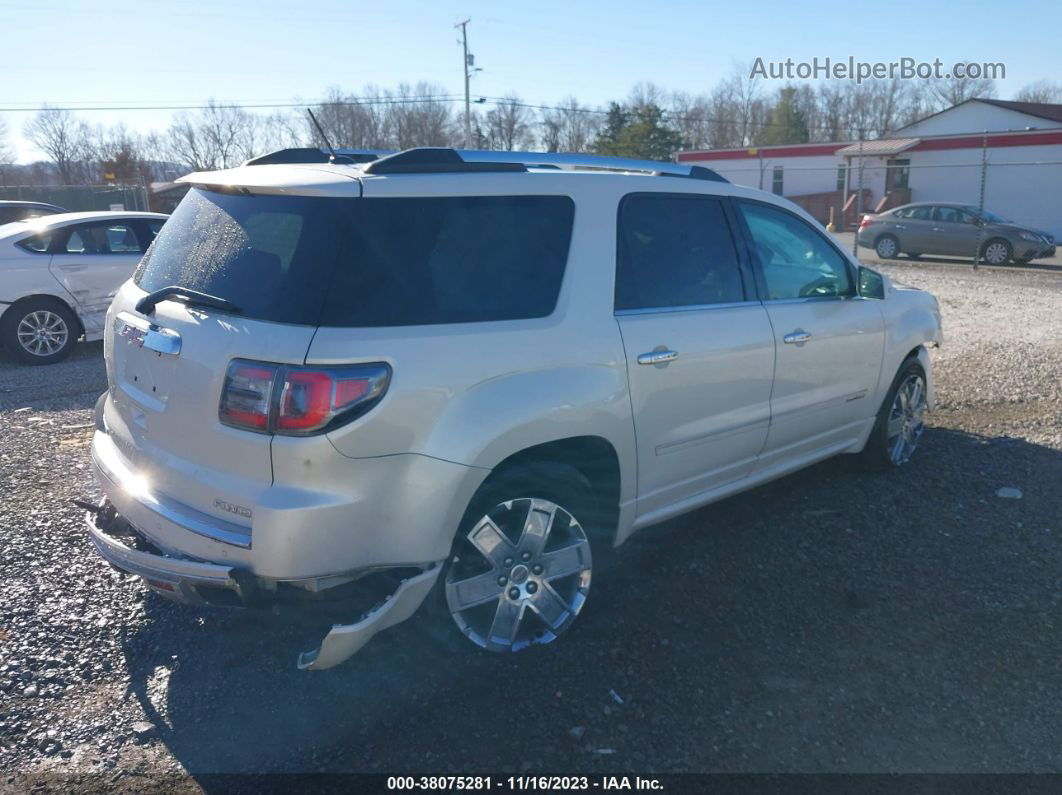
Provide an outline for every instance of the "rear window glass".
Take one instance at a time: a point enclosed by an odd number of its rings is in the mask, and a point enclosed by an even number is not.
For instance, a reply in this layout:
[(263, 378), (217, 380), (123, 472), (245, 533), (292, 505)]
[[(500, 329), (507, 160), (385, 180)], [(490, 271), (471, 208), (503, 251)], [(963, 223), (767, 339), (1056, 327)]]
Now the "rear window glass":
[(165, 224), (138, 269), (135, 282), (148, 292), (172, 285), (195, 289), (233, 302), (249, 317), (296, 324), (336, 326), (387, 326), (451, 323), (541, 317), (553, 312), (563, 275), (574, 217), (574, 204), (569, 197), (544, 196), (354, 199), (225, 194), (193, 188)]

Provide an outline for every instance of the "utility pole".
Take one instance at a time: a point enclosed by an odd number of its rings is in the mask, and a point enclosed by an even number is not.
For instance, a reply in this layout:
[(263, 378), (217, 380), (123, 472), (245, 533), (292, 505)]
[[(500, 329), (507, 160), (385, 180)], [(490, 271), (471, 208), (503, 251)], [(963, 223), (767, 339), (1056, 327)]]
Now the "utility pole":
[(468, 51), (467, 32), (467, 25), (471, 20), (467, 19), (453, 26), (461, 29), (463, 53), (464, 85), (465, 108), (464, 117), (465, 137), (464, 148), (470, 149), (472, 140), (471, 129), (470, 94), (470, 74), (471, 58)]

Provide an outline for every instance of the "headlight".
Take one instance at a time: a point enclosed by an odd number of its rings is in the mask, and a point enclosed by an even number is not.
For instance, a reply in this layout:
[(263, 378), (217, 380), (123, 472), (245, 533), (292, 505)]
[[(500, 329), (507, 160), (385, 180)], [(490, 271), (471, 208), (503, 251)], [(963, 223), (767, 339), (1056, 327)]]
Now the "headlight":
[(1043, 243), (1044, 241), (1042, 237), (1036, 234), (1029, 232), (1021, 232), (1019, 236), (1022, 239), (1027, 241), (1039, 243)]

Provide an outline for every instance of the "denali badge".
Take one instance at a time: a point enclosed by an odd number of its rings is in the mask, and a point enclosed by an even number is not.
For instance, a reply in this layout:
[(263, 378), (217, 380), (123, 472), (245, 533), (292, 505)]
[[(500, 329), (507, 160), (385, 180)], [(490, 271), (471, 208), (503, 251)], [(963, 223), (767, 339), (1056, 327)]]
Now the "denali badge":
[(215, 507), (222, 510), (248, 519), (252, 518), (252, 513), (251, 509), (224, 501), (216, 498), (214, 502)]

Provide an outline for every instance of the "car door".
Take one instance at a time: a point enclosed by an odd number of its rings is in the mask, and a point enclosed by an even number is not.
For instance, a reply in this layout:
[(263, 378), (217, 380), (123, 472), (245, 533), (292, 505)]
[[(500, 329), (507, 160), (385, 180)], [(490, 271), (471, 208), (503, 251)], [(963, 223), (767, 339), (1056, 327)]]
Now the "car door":
[(939, 241), (934, 240), (932, 229), (932, 219), (933, 207), (929, 205), (917, 205), (903, 209), (901, 217), (896, 220), (895, 230), (900, 242), (900, 250), (904, 252), (927, 253), (935, 253), (932, 246)]
[(101, 330), (105, 313), (118, 289), (132, 274), (142, 254), (141, 245), (132, 220), (109, 220), (74, 225), (58, 230), (52, 242), (50, 270), (79, 305), (87, 333)]
[(868, 421), (872, 422), (878, 408), (871, 403), (880, 376), (884, 339), (884, 321), (878, 302), (857, 297), (854, 269), (831, 241), (811, 223), (782, 207), (744, 199), (739, 205), (764, 304), (775, 335), (776, 349), (769, 433), (756, 470), (796, 465), (811, 458), (836, 452), (858, 440)]
[(619, 208), (615, 311), (625, 350), (638, 451), (638, 515), (644, 517), (749, 474), (766, 439), (775, 346), (766, 310), (756, 299), (750, 270), (739, 255), (726, 202), (720, 198), (693, 194), (647, 193), (626, 195)]
[(938, 242), (934, 248), (936, 253), (968, 257), (973, 257), (976, 251), (979, 229), (976, 225), (973, 215), (957, 207), (949, 206), (935, 206), (933, 216), (932, 232)]

